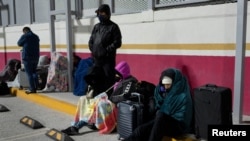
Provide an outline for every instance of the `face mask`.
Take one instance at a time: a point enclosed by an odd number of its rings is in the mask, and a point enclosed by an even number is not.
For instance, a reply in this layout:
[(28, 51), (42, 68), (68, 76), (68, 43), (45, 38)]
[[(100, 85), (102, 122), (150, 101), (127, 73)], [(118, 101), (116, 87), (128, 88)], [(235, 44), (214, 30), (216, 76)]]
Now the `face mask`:
[(121, 79), (121, 77), (116, 76), (115, 78), (115, 82), (119, 82)]
[(107, 15), (99, 15), (97, 16), (99, 20), (101, 23), (104, 23), (109, 19), (105, 16)]
[(106, 21), (106, 17), (103, 15), (98, 15), (98, 18), (101, 23)]
[(166, 88), (166, 92), (169, 93), (170, 89), (169, 87), (167, 90)]

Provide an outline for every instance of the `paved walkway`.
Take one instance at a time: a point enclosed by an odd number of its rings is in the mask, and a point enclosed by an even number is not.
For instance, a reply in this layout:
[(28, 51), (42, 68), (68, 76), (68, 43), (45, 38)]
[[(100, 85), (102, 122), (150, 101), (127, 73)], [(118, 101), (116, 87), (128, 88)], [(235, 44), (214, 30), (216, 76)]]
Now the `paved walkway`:
[[(39, 92), (36, 94), (31, 94), (27, 95), (24, 90), (20, 90), (17, 88), (11, 88), (11, 94), (15, 96), (15, 102), (5, 100), (3, 100), (7, 98), (1, 98), (1, 104), (7, 105), (13, 109), (15, 108), (9, 103), (18, 103), (16, 102), (19, 98), (19, 104), (15, 104), (16, 107), (21, 106), (17, 109), (21, 109), (22, 104), (28, 103), (28, 106), (23, 106), (29, 109), (29, 114), (33, 113), (36, 118), (43, 121), (43, 123), (47, 124), (46, 128), (33, 131), (26, 129), (25, 133), (29, 132), (34, 135), (37, 141), (42, 141), (53, 140), (45, 136), (45, 132), (50, 129), (55, 128), (56, 130), (60, 130), (65, 128), (69, 126), (71, 121), (73, 120), (76, 108), (76, 104), (80, 96), (76, 96), (71, 92), (66, 92), (44, 93)], [(81, 133), (76, 136), (69, 136), (76, 141), (118, 141), (118, 133), (106, 134), (100, 134), (96, 131), (91, 130), (87, 127), (83, 127), (79, 132)], [(25, 136), (20, 131), (16, 131), (15, 137), (13, 134), (2, 135), (0, 132), (1, 138), (0, 136), (0, 141), (8, 141), (6, 139), (10, 139), (12, 141), (16, 140), (21, 141), (30, 141), (26, 138), (20, 139), (19, 136)], [(14, 121), (17, 126), (24, 127), (20, 123), (15, 121), (19, 121), (19, 116), (13, 120), (9, 119), (8, 121), (4, 120), (3, 122), (9, 122)], [(48, 109), (48, 115), (46, 115), (46, 110), (43, 112), (36, 112), (41, 110), (39, 109)], [(3, 126), (1, 124), (0, 131), (6, 131)], [(27, 114), (27, 111), (23, 109), (23, 113), (19, 110), (22, 114), (19, 115)], [(40, 115), (45, 117), (43, 118), (51, 118), (51, 120), (45, 119), (41, 119)], [(36, 103), (34, 107), (30, 107), (31, 103)], [(13, 114), (14, 110), (11, 112), (5, 114)], [(59, 121), (55, 118), (64, 119)], [(58, 117), (50, 117), (55, 115)], [(69, 141), (68, 139), (64, 141)], [(53, 113), (54, 115), (50, 114)], [(17, 115), (17, 113), (14, 114)], [(18, 134), (18, 140), (17, 136)], [(39, 137), (38, 135), (39, 132)]]
[[(48, 108), (54, 110), (58, 112), (58, 111), (68, 115), (68, 116), (72, 117), (72, 121), (75, 113), (76, 108), (76, 104), (79, 98), (79, 96), (75, 96), (72, 92), (57, 92), (47, 93), (39, 92), (39, 90), (37, 94), (31, 94), (27, 95), (24, 90), (20, 90), (17, 88), (12, 88), (11, 91), (12, 95), (16, 95), (19, 98), (37, 103), (37, 104)], [(107, 135), (102, 135), (97, 132), (93, 132), (88, 134), (83, 137), (79, 136), (78, 137), (74, 137), (75, 140), (81, 140), (83, 139), (87, 141), (117, 141), (118, 134), (116, 133), (111, 134)], [(243, 116), (243, 121), (246, 121), (246, 125), (250, 123), (250, 116)], [(84, 134), (86, 134), (83, 132), (89, 132), (89, 130), (87, 127), (82, 129), (83, 133)], [(64, 127), (68, 127), (66, 123)]]

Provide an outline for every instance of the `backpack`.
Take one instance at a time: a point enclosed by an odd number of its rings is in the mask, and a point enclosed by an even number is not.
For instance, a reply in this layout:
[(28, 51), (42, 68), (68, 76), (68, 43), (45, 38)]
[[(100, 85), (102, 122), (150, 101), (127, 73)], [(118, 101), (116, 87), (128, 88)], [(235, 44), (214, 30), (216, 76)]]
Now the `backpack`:
[(10, 89), (5, 81), (1, 81), (0, 84), (0, 95), (3, 95), (10, 94)]
[(149, 121), (153, 119), (154, 119), (154, 117), (156, 113), (155, 106), (154, 93), (156, 85), (153, 84), (153, 83), (146, 81), (141, 81), (136, 84), (136, 92), (140, 93), (142, 95), (142, 99), (144, 100), (142, 100), (144, 107), (144, 113), (145, 121)]
[(137, 92), (143, 95), (145, 99), (149, 98), (153, 96), (154, 96), (154, 91), (156, 86), (154, 86), (156, 85), (152, 83), (147, 81), (141, 81), (137, 83), (136, 86), (136, 92)]

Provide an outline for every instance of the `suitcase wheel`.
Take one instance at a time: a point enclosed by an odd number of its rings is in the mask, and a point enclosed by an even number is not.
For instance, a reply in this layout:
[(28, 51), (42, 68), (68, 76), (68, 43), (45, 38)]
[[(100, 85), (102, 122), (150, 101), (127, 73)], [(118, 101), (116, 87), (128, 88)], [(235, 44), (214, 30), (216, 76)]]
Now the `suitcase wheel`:
[(123, 141), (125, 139), (123, 138), (122, 138), (118, 133), (117, 139)]
[(117, 137), (118, 140), (121, 140), (121, 138), (119, 134)]

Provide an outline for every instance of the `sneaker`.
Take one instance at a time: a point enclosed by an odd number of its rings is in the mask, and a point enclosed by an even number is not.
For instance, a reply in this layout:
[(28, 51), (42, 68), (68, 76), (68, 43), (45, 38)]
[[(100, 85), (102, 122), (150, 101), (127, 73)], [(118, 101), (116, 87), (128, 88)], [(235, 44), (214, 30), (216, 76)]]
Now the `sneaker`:
[(47, 87), (47, 86), (41, 91), (46, 92), (54, 92), (55, 91), (55, 87), (53, 86), (51, 86)]
[(28, 90), (24, 92), (27, 94), (36, 93), (36, 90)]
[(78, 128), (74, 127), (75, 126), (71, 126), (63, 130), (60, 131), (68, 135), (75, 135), (79, 134), (79, 132)]

